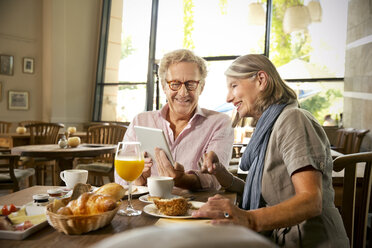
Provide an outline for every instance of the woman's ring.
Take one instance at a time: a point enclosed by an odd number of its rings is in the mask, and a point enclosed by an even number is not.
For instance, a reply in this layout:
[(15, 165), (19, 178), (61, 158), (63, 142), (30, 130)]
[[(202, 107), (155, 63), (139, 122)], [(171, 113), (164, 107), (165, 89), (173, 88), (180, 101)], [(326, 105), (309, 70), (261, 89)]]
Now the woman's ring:
[(224, 212), (224, 217), (226, 218), (230, 218), (230, 216), (228, 212)]

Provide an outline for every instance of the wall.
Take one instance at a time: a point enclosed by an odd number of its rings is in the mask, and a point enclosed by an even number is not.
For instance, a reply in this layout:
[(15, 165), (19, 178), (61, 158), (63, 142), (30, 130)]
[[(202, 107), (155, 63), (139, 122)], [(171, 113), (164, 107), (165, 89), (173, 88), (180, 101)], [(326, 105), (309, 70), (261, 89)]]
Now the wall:
[[(3, 84), (3, 98), (0, 102), (0, 120), (14, 121), (13, 131), (17, 122), (23, 120), (40, 120), (64, 123), (66, 126), (73, 125), (80, 127), (91, 120), (93, 94), (94, 90), (98, 43), (98, 38), (101, 8), (101, 0), (11, 0), (0, 0), (0, 50), (0, 54), (7, 54), (14, 55), (15, 62), (14, 75), (10, 76), (0, 75), (0, 80)], [(26, 111), (15, 111), (7, 109), (6, 94), (9, 89), (14, 90), (27, 90), (30, 94), (30, 108)], [(35, 74), (22, 74), (22, 57), (35, 57)]]
[[(22, 0), (16, 0), (12, 1), (4, 0), (0, 0), (0, 54), (10, 55), (14, 56), (14, 74), (11, 76), (0, 74), (0, 82), (2, 82), (2, 92), (0, 104), (0, 120), (11, 121), (19, 121), (29, 119), (41, 120), (42, 93), (41, 89), (42, 81), (42, 42), (41, 37), (42, 31), (41, 27), (42, 21), (42, 0), (32, 0), (28, 1)], [(29, 91), (29, 110), (8, 110), (8, 90), (25, 91)], [(23, 57), (31, 57), (35, 59), (33, 74), (26, 74), (22, 72)]]
[[(105, 72), (105, 77), (104, 82), (117, 83), (119, 82), (119, 70), (121, 55), (121, 42), (122, 28), (123, 0), (113, 0), (111, 4), (111, 8), (110, 23), (108, 40), (107, 55), (106, 65)], [(117, 112), (117, 100), (118, 86), (113, 86), (109, 87), (105, 87), (104, 92), (102, 108), (102, 113), (101, 120), (105, 121), (108, 120), (116, 120)]]
[(344, 127), (353, 127), (359, 129), (369, 129), (370, 132), (364, 140), (361, 149), (363, 151), (372, 151), (372, 58), (372, 0), (349, 0), (348, 14), (347, 37), (347, 43), (345, 63), (344, 110)]

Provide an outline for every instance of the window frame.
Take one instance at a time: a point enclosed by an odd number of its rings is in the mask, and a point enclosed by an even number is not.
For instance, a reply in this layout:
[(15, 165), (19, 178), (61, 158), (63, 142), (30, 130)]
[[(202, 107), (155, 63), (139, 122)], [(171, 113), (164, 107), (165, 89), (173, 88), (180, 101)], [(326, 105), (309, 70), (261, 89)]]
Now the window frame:
[[(159, 94), (160, 88), (158, 76), (157, 77), (158, 65), (155, 60), (156, 48), (156, 41), (159, 1), (160, 0), (152, 0), (151, 17), (149, 48), (147, 82), (128, 82), (108, 83), (104, 82), (106, 59), (110, 21), (111, 3), (112, 0), (104, 0), (102, 4), (102, 11), (98, 57), (95, 89), (93, 107), (92, 122), (101, 122), (103, 92), (105, 86), (136, 85), (142, 85), (146, 84), (146, 104), (145, 102), (146, 111), (153, 111), (154, 96), (156, 99), (156, 109), (158, 110), (160, 105), (159, 100)], [(270, 36), (271, 28), (272, 8), (273, 0), (267, 0), (267, 4), (265, 33), (265, 38), (264, 55), (269, 58), (270, 46)], [(323, 78), (291, 79), (283, 79), (288, 82), (315, 82), (344, 81), (344, 77), (340, 78)], [(207, 61), (218, 61), (233, 60), (242, 55), (230, 55), (228, 56), (216, 56), (202, 57)], [(156, 94), (154, 95), (154, 90)]]

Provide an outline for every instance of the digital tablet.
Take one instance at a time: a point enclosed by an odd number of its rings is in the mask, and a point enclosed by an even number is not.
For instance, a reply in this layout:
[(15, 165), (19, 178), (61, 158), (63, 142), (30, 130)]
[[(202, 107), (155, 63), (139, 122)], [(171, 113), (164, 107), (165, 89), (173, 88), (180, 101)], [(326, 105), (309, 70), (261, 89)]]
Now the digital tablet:
[(136, 132), (137, 140), (141, 143), (141, 147), (142, 151), (146, 151), (150, 156), (151, 158), (155, 159), (155, 150), (154, 152), (155, 147), (161, 148), (166, 154), (169, 160), (172, 164), (173, 166), (174, 162), (174, 161), (170, 150), (164, 133), (161, 129), (145, 127), (141, 126), (134, 126), (135, 132)]

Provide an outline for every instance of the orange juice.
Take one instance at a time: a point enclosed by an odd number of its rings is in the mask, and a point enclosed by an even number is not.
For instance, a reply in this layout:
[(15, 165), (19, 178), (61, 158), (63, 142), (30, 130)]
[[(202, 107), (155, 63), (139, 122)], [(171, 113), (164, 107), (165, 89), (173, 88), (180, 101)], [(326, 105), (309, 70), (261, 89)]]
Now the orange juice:
[(129, 182), (133, 181), (138, 178), (141, 174), (144, 168), (144, 160), (115, 160), (115, 168), (118, 175), (123, 179)]

